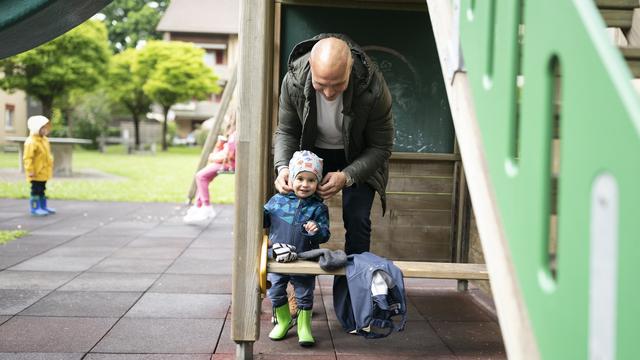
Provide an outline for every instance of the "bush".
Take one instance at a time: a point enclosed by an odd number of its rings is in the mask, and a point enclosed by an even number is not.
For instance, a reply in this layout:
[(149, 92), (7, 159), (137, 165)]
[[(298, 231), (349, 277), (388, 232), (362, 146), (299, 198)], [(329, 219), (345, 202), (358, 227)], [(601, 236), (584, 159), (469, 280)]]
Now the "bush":
[(100, 128), (93, 123), (89, 121), (78, 121), (73, 128), (73, 137), (92, 140), (92, 144), (82, 144), (81, 147), (89, 149), (98, 149), (98, 138), (101, 133)]

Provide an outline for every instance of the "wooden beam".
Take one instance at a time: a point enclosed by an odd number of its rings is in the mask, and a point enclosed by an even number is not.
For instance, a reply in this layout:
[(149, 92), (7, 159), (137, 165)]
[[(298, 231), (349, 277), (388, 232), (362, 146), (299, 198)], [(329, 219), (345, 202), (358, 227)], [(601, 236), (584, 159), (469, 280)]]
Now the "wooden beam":
[[(457, 71), (450, 81), (444, 81), (464, 165), (473, 207), (477, 222), (483, 251), (491, 279), (491, 288), (508, 357), (515, 359), (539, 359), (540, 357), (524, 300), (518, 281), (501, 221), (494, 191), (490, 181), (488, 167), (476, 114), (469, 81), (465, 73)], [(450, 46), (459, 43), (452, 36), (454, 12), (452, 1), (427, 0), (431, 22), (433, 27), (442, 73), (446, 74), (452, 60), (448, 56), (451, 52)]]
[[(485, 264), (449, 263), (427, 262), (399, 261), (394, 261), (394, 264), (403, 272), (403, 276), (407, 278), (426, 278), (449, 279), (463, 279), (488, 280), (489, 276)], [(270, 260), (267, 264), (267, 272), (273, 273), (290, 274), (334, 275), (345, 275), (345, 268), (334, 271), (326, 271), (320, 268), (317, 262), (305, 260), (298, 260), (294, 262), (286, 263), (280, 263)]]
[(189, 190), (187, 198), (188, 198), (188, 203), (191, 203), (195, 195), (196, 189), (196, 185), (195, 174), (205, 166), (207, 165), (208, 157), (215, 145), (217, 136), (220, 132), (221, 127), (233, 95), (237, 81), (237, 66), (234, 66), (229, 80), (226, 85), (222, 95), (221, 104), (216, 115), (214, 123), (208, 134), (204, 145), (200, 155), (200, 159)]
[(640, 7), (639, 0), (596, 0), (596, 4), (598, 8), (619, 9), (631, 9)]
[(616, 27), (624, 29), (630, 29), (632, 24), (633, 10), (607, 9), (600, 9), (600, 12), (605, 22), (607, 27)]
[(424, 0), (398, 0), (394, 1), (384, 0), (275, 0), (275, 2), (287, 5), (308, 6), (314, 6), (338, 8), (376, 9), (391, 10), (418, 11), (427, 11), (427, 7)]
[(262, 207), (266, 197), (265, 185), (267, 157), (269, 153), (266, 148), (268, 115), (270, 110), (271, 88), (271, 76), (273, 16), (273, 2), (269, 0), (241, 0), (240, 43), (238, 80), (239, 93), (236, 178), (233, 273), (232, 280), (232, 316), (231, 337), (237, 344), (236, 357), (246, 357), (251, 350), (251, 343), (259, 338), (260, 293), (258, 275), (259, 271), (260, 245), (262, 237)]
[(631, 71), (634, 78), (640, 78), (640, 48), (636, 47), (620, 47), (620, 51), (621, 51), (629, 68)]

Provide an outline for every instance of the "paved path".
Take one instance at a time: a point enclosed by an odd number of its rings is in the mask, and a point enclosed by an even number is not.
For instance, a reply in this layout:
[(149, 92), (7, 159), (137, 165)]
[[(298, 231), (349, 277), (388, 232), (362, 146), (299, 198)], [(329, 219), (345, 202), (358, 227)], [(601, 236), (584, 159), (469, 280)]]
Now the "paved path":
[[(218, 214), (209, 224), (185, 225), (180, 220), (185, 207), (174, 204), (162, 204), (50, 201), (50, 205), (58, 208), (58, 214), (42, 218), (33, 218), (27, 215), (27, 200), (2, 200), (0, 204), (0, 230), (22, 229), (30, 231), (27, 236), (0, 247), (0, 359), (38, 359), (145, 360), (230, 359), (234, 357), (235, 345), (230, 339), (230, 320), (233, 206), (215, 206)], [(477, 305), (470, 295), (456, 292), (454, 281), (406, 279), (409, 298), (409, 321), (405, 331), (385, 339), (371, 341), (343, 333), (332, 309), (330, 277), (319, 277), (316, 290), (313, 325), (317, 346), (307, 350), (298, 346), (294, 328), (284, 341), (272, 342), (266, 336), (270, 328), (270, 304), (265, 299), (261, 321), (261, 339), (254, 346), (255, 359), (408, 359), (505, 358), (498, 326), (493, 315)]]

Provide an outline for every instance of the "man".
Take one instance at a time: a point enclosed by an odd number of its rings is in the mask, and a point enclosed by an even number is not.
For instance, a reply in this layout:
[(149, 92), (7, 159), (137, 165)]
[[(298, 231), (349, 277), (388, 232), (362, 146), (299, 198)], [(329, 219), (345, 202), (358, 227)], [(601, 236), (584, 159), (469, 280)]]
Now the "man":
[(375, 191), (380, 195), (384, 215), (386, 207), (385, 190), (388, 178), (388, 159), (392, 151), (394, 134), (390, 93), (380, 71), (362, 49), (345, 36), (338, 34), (321, 34), (295, 46), (289, 58), (288, 69), (282, 84), (279, 105), (279, 121), (275, 136), (274, 164), (278, 175), (274, 185), (281, 194), (290, 192), (288, 161), (296, 150), (310, 150), (323, 159), (325, 176), (317, 191), (320, 196), (327, 200), (342, 190), (343, 219), (346, 232), (345, 251), (348, 255), (369, 251), (371, 227), (370, 214)]

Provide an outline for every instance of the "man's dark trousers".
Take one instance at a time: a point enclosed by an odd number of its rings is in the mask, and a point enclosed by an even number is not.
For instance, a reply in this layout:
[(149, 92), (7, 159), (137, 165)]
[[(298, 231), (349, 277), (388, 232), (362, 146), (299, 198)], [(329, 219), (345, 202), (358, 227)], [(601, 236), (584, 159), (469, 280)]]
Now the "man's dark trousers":
[[(358, 254), (364, 252), (369, 251), (370, 247), (371, 224), (370, 215), (375, 192), (371, 186), (364, 184), (355, 184), (342, 190), (343, 220), (346, 232), (345, 239), (345, 252), (348, 254)], [(323, 176), (330, 172), (338, 171), (343, 169), (348, 165), (345, 158), (344, 149), (326, 149), (314, 148), (314, 153), (323, 159)]]

